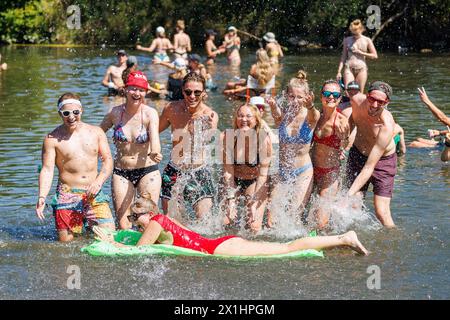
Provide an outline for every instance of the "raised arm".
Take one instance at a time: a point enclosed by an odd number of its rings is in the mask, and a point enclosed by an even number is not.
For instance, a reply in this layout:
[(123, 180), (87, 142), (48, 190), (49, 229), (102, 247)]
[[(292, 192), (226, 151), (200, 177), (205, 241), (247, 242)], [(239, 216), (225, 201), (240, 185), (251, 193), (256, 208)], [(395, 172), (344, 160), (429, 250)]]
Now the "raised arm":
[(432, 103), (427, 94), (423, 86), (422, 88), (418, 88), (419, 94), (421, 100), (429, 109), (438, 120), (442, 123), (447, 126), (450, 126), (450, 118), (446, 116), (444, 112), (443, 112)]
[(42, 168), (39, 175), (38, 199), (36, 205), (36, 213), (37, 217), (41, 220), (45, 219), (43, 212), (45, 205), (46, 197), (50, 191), (53, 179), (55, 163), (56, 159), (56, 151), (54, 143), (48, 135), (44, 140), (42, 151)]
[(282, 112), (280, 108), (278, 107), (276, 102), (274, 98), (272, 97), (267, 98), (267, 100), (270, 107), (271, 113), (275, 123), (276, 127), (280, 127), (279, 126), (282, 120)]

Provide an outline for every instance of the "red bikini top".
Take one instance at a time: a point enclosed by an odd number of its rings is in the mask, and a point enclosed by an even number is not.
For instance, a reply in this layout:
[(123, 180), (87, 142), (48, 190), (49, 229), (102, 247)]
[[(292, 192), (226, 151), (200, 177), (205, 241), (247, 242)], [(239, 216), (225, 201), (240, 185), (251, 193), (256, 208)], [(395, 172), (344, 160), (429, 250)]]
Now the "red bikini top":
[(333, 130), (331, 135), (327, 137), (319, 138), (314, 132), (314, 142), (325, 145), (332, 148), (339, 150), (340, 148), (341, 140), (335, 133), (335, 123), (337, 116), (340, 112), (338, 109), (333, 124)]

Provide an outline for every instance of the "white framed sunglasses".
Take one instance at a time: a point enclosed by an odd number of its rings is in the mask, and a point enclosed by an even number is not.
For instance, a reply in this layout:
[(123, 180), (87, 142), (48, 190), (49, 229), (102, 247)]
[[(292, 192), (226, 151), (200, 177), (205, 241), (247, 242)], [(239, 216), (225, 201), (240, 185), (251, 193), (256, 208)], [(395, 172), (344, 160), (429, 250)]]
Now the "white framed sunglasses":
[(77, 116), (81, 114), (81, 110), (77, 109), (76, 110), (68, 111), (70, 110), (60, 111), (61, 115), (65, 117), (69, 117), (71, 113), (72, 114), (75, 116)]

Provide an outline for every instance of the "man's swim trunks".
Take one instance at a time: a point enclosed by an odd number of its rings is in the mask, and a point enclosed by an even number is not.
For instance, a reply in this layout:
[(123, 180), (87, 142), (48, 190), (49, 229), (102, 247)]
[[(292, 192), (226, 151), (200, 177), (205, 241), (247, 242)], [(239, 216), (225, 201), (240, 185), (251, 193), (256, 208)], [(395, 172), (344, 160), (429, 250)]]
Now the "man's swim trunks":
[(184, 186), (182, 189), (184, 200), (193, 206), (199, 201), (205, 198), (214, 198), (214, 186), (212, 180), (212, 175), (209, 169), (204, 167), (188, 171), (182, 171), (175, 167), (175, 165), (169, 162), (163, 172), (162, 179), (161, 198), (171, 199), (172, 195), (172, 189), (178, 179), (182, 177)]
[(53, 212), (54, 212), (56, 228), (58, 231), (63, 230), (69, 230), (73, 233), (82, 233), (83, 227), (85, 222), (91, 227), (98, 224), (114, 223), (109, 205), (109, 197), (101, 191), (93, 198), (88, 198), (86, 191), (87, 190), (71, 188), (63, 184), (58, 185), (56, 194), (52, 202)]
[[(394, 184), (394, 180), (397, 170), (397, 153), (392, 154), (387, 156), (381, 157), (375, 167), (372, 175), (368, 182), (361, 189), (361, 191), (367, 191), (369, 184), (373, 183), (373, 190), (375, 195), (392, 198)], [(352, 185), (364, 166), (368, 158), (361, 153), (355, 146), (350, 149), (347, 166), (347, 178), (348, 188)]]

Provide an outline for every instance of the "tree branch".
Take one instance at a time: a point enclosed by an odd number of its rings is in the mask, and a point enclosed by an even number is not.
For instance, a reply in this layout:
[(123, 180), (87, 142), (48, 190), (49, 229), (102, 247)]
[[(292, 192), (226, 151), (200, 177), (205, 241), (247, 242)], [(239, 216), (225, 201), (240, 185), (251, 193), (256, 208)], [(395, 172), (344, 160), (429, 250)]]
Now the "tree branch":
[(405, 14), (406, 10), (408, 9), (408, 5), (406, 5), (402, 12), (398, 13), (393, 16), (392, 16), (381, 25), (381, 26), (373, 36), (372, 38), (371, 39), (373, 43), (383, 29), (395, 20), (401, 16)]

